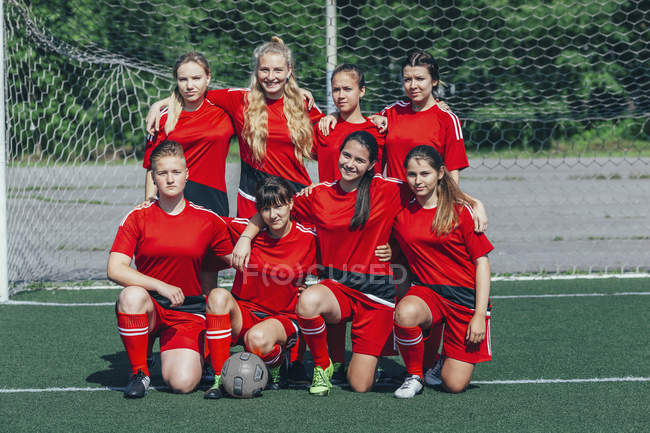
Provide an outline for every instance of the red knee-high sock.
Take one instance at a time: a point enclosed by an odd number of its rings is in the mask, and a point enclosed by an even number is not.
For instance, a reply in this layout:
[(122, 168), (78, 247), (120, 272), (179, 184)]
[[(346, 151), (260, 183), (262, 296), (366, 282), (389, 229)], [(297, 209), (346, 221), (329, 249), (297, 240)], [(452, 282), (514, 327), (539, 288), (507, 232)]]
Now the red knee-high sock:
[(280, 365), (283, 359), (282, 348), (279, 344), (276, 344), (270, 352), (266, 354), (261, 354), (259, 355), (266, 365), (270, 368), (274, 368)]
[(331, 325), (327, 325), (327, 343), (331, 361), (336, 362), (345, 363), (345, 351), (346, 325), (345, 321), (340, 323)]
[(304, 352), (306, 351), (306, 346), (304, 338), (302, 335), (297, 335), (297, 343), (289, 349), (289, 361), (294, 362), (296, 361), (302, 363), (303, 359)]
[(148, 336), (148, 320), (146, 314), (127, 314), (116, 311), (118, 331), (120, 335), (132, 368), (132, 374), (137, 374), (138, 370), (142, 370), (145, 375), (149, 376), (147, 362)]
[(413, 375), (423, 376), (422, 359), (424, 352), (424, 346), (422, 332), (420, 327), (403, 327), (395, 323), (394, 326), (395, 337), (408, 374)]
[(423, 369), (426, 370), (433, 367), (439, 357), (439, 349), (442, 337), (444, 327), (444, 323), (438, 323), (440, 324), (435, 324), (430, 328), (429, 335), (425, 342), (424, 346)]
[(301, 332), (305, 339), (306, 343), (310, 350), (316, 366), (320, 366), (324, 369), (328, 367), (330, 362), (327, 347), (327, 335), (326, 326), (323, 318), (319, 316), (309, 319), (298, 316), (298, 321)]
[(230, 355), (231, 337), (232, 333), (231, 329), (230, 314), (221, 315), (211, 314), (206, 314), (207, 325), (206, 338), (210, 353), (211, 362), (215, 375), (221, 375), (221, 370), (223, 365)]

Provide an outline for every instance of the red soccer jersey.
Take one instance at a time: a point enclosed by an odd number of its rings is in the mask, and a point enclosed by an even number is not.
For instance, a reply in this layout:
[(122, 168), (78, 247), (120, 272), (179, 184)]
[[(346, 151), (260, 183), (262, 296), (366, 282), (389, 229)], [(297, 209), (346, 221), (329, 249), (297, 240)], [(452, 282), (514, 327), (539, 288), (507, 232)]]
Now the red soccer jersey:
[(412, 110), (410, 102), (398, 101), (384, 109), (380, 114), (388, 118), (388, 128), (384, 153), (387, 169), (387, 175), (406, 181), (404, 165), (405, 157), (412, 148), (421, 145), (431, 145), (439, 152), (448, 170), (460, 170), (469, 166), (465, 149), (460, 120), (454, 113), (440, 109), (437, 105), (423, 111), (417, 112)]
[[(295, 310), (298, 298), (298, 286), (302, 284), (308, 274), (312, 272), (315, 265), (316, 255), (316, 236), (313, 230), (308, 229), (296, 222), (292, 222), (292, 227), (289, 233), (280, 239), (273, 239), (265, 229), (252, 242), (249, 264), (244, 272), (237, 271), (231, 292), (235, 298), (244, 302), (254, 311), (261, 311), (272, 315), (279, 313), (295, 316)], [(249, 221), (243, 218), (234, 218), (229, 225), (233, 238), (233, 243), (236, 243)]]
[[(249, 89), (221, 89), (208, 91), (207, 98), (211, 101), (225, 110), (232, 118), (239, 141), (241, 162), (242, 162), (239, 190), (238, 211), (238, 216), (249, 218), (256, 212), (254, 205), (254, 196), (256, 184), (262, 179), (269, 175), (280, 177), (290, 182), (296, 191), (312, 183), (305, 166), (296, 158), (287, 123), (283, 110), (284, 97), (277, 100), (266, 100), (268, 119), (268, 132), (265, 159), (260, 163), (255, 161), (250, 146), (242, 135), (244, 127), (244, 114), (248, 101)], [(312, 123), (317, 121), (324, 115), (315, 105), (308, 114)]]
[(230, 144), (230, 139), (235, 132), (229, 116), (220, 108), (205, 100), (199, 109), (192, 112), (182, 111), (175, 127), (168, 136), (163, 128), (167, 118), (166, 110), (161, 118), (161, 130), (153, 136), (149, 134), (146, 145), (143, 166), (146, 170), (151, 168), (150, 157), (153, 150), (163, 141), (168, 138), (182, 145), (189, 173), (189, 180), (225, 192), (227, 192), (225, 178), (226, 160)]
[(111, 251), (122, 253), (130, 257), (135, 256), (135, 264), (139, 272), (164, 282), (181, 288), (185, 296), (198, 296), (202, 294), (199, 276), (202, 261), (208, 250), (217, 256), (231, 254), (233, 246), (225, 221), (215, 213), (192, 203), (186, 200), (184, 210), (177, 215), (169, 215), (162, 210), (157, 201), (135, 208), (124, 219), (118, 229)]
[[(406, 258), (410, 268), (420, 282), (430, 286), (450, 286), (452, 291), (459, 291), (453, 288), (463, 288), (475, 290), (475, 280), (476, 276), (474, 260), (487, 254), (494, 248), (484, 234), (475, 232), (471, 208), (461, 205), (456, 205), (456, 210), (459, 216), (459, 224), (447, 235), (439, 236), (431, 231), (437, 208), (431, 209), (423, 209), (415, 198), (413, 200), (398, 213), (394, 225), (394, 233), (402, 251)], [(473, 299), (470, 305), (465, 305), (474, 309)]]
[(356, 230), (350, 230), (350, 222), (354, 214), (357, 190), (347, 193), (341, 189), (339, 182), (321, 184), (315, 187), (309, 196), (295, 195), (293, 213), (297, 220), (316, 228), (319, 249), (322, 278), (332, 278), (351, 288), (363, 293), (370, 298), (388, 300), (392, 303), (395, 294), (391, 268), (389, 262), (380, 262), (374, 252), (377, 246), (388, 243), (394, 218), (401, 207), (400, 203), (410, 191), (398, 180), (385, 178), (376, 174), (371, 185), (370, 203), (370, 215), (364, 227)]
[(357, 131), (363, 130), (371, 134), (376, 140), (378, 144), (378, 162), (375, 166), (375, 172), (381, 174), (383, 170), (382, 165), (383, 152), (385, 141), (385, 133), (380, 133), (372, 122), (366, 118), (365, 122), (357, 124), (340, 120), (337, 124), (335, 128), (331, 130), (328, 136), (324, 136), (316, 125), (314, 129), (314, 144), (313, 153), (318, 162), (319, 182), (332, 182), (341, 178), (338, 167), (339, 151), (341, 145), (346, 137), (350, 134)]

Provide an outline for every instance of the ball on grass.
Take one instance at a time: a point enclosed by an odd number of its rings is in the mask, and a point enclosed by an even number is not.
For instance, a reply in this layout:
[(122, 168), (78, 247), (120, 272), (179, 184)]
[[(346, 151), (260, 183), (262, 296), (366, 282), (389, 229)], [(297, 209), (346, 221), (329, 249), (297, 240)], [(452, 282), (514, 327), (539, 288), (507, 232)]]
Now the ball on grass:
[(240, 352), (232, 355), (227, 359), (222, 368), (221, 377), (221, 384), (227, 393), (236, 398), (248, 398), (257, 397), (262, 395), (262, 390), (266, 387), (268, 380), (268, 374), (266, 366), (260, 357), (254, 354), (247, 352)]

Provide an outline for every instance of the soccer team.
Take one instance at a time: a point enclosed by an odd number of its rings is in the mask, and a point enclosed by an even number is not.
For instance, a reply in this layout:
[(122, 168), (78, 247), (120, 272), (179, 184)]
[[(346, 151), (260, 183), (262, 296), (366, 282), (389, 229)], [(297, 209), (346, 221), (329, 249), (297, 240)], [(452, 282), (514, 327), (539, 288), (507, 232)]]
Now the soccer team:
[[(361, 114), (360, 101), (366, 91), (363, 73), (355, 64), (340, 64), (332, 74), (332, 95), (338, 112), (325, 117), (313, 104), (311, 94), (296, 85), (291, 50), (277, 37), (255, 49), (249, 89), (207, 90), (211, 73), (204, 55), (189, 52), (179, 58), (173, 70), (176, 86), (170, 98), (154, 103), (147, 117), (148, 139), (145, 152), (145, 202), (130, 212), (120, 224), (108, 261), (108, 277), (124, 287), (116, 304), (117, 326), (133, 370), (124, 394), (127, 398), (143, 398), (150, 384), (148, 360), (154, 339), (160, 338), (162, 378), (174, 392), (192, 392), (201, 381), (204, 363), (208, 358), (216, 379), (204, 398), (221, 399), (221, 369), (234, 344), (260, 356), (269, 369), (269, 389), (282, 388), (288, 376), (298, 382), (308, 380), (301, 370), (305, 345), (309, 348), (315, 364), (309, 394), (329, 396), (333, 383), (347, 382), (354, 391), (368, 392), (375, 382), (379, 356), (392, 355), (396, 344), (406, 365), (406, 374), (394, 397), (409, 398), (421, 393), (425, 382), (451, 392), (461, 392), (468, 386), (476, 363), (490, 360), (490, 269), (487, 254), (494, 248), (486, 238), (487, 218), (482, 203), (459, 190), (459, 171), (468, 166), (460, 120), (433, 94), (440, 81), (437, 62), (423, 50), (410, 53), (402, 64), (402, 81), (408, 101), (395, 103), (368, 119)], [(236, 218), (229, 218), (224, 167), (232, 134), (237, 134), (242, 162)], [(237, 270), (231, 291), (216, 287), (216, 272), (231, 266)], [(318, 161), (319, 184), (313, 184), (303, 163), (307, 157)], [(351, 322), (352, 358), (345, 364), (346, 322)], [(319, 282), (308, 287), (305, 282), (309, 274), (316, 274)]]

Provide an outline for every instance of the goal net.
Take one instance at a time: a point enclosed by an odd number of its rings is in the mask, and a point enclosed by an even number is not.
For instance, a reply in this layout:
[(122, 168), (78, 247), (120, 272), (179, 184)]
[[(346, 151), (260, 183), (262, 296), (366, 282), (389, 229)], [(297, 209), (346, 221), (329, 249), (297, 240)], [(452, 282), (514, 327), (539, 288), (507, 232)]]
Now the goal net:
[[(171, 68), (178, 55), (190, 50), (202, 51), (210, 61), (215, 88), (247, 85), (253, 48), (277, 33), (294, 51), (299, 84), (313, 92), (320, 107), (327, 106), (326, 63), (356, 62), (367, 75), (367, 93), (361, 105), (367, 115), (403, 97), (400, 80), (400, 63), (409, 49), (426, 49), (438, 59), (444, 86), (439, 94), (461, 119), (471, 167), (461, 172), (461, 187), (486, 204), (490, 220), (488, 234), (496, 248), (490, 259), (497, 274), (649, 271), (650, 207), (650, 39), (648, 10), (638, 1), (576, 0), (572, 2), (455, 0), (443, 1), (229, 1), (218, 2), (143, 0), (4, 0), (5, 47), (8, 267), (11, 292), (31, 287), (40, 282), (104, 279), (108, 251), (121, 218), (144, 197), (144, 171), (141, 166), (145, 137), (143, 118), (151, 102), (169, 95), (172, 87)], [(238, 160), (234, 154), (228, 175), (231, 210), (235, 202)], [(328, 38), (328, 24), (337, 26)], [(328, 59), (328, 45), (337, 55)]]

